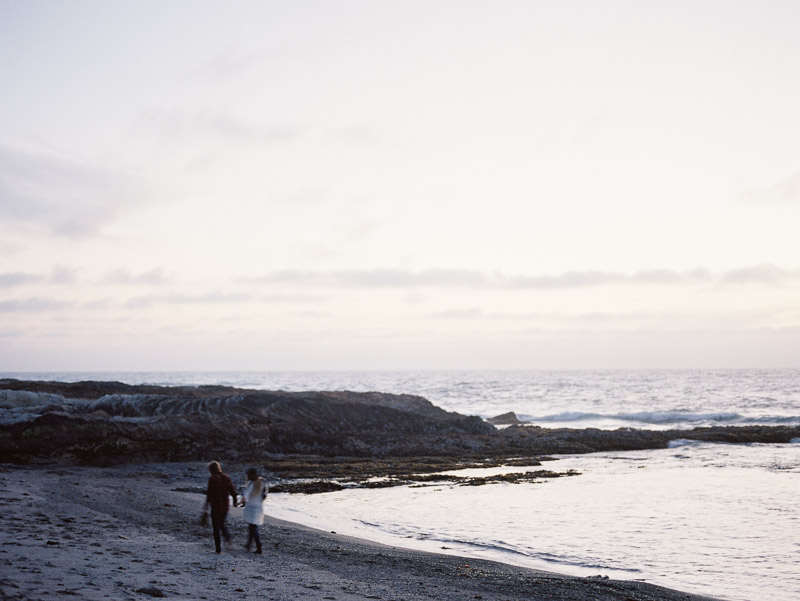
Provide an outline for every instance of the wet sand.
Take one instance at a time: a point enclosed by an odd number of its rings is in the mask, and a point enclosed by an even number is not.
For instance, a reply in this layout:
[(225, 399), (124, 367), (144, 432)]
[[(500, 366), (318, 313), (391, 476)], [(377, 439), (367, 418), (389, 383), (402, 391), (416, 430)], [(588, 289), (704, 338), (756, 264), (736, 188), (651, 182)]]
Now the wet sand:
[[(0, 597), (5, 600), (44, 600), (72, 598), (90, 600), (136, 600), (164, 597), (221, 601), (315, 599), (347, 601), (364, 600), (499, 600), (698, 601), (710, 599), (643, 583), (598, 578), (577, 578), (485, 561), (401, 549), (321, 531), (270, 518), (262, 528), (263, 556), (245, 551), (246, 530), (239, 509), (233, 509), (227, 520), (235, 542), (216, 555), (210, 530), (198, 524), (204, 497), (196, 492), (180, 492), (202, 486), (206, 479), (205, 464), (187, 463), (102, 468), (60, 467), (26, 469), (0, 465), (0, 503), (4, 516), (0, 537)], [(235, 467), (223, 466), (230, 474), (239, 474)]]

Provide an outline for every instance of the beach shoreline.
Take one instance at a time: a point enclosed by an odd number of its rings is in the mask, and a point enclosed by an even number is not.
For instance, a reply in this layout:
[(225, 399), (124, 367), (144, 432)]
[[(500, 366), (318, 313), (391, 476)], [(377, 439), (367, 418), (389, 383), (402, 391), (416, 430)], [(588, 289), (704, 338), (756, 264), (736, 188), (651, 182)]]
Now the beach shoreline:
[[(580, 578), (469, 558), (416, 551), (321, 531), (269, 517), (263, 527), (264, 551), (262, 557), (245, 551), (241, 509), (233, 509), (228, 519), (235, 543), (216, 556), (210, 531), (198, 524), (203, 498), (196, 492), (186, 492), (204, 481), (205, 463), (158, 463), (109, 467), (44, 466), (35, 468), (3, 465), (0, 472), (4, 493), (1, 500), (7, 524), (0, 532), (1, 598), (22, 601), (61, 599), (66, 595), (87, 599), (144, 599), (161, 596), (194, 599), (335, 599), (343, 601), (370, 599), (461, 599), (647, 601), (701, 601), (710, 599), (641, 582), (612, 580), (601, 576)], [(235, 477), (238, 467), (231, 465), (224, 468)]]

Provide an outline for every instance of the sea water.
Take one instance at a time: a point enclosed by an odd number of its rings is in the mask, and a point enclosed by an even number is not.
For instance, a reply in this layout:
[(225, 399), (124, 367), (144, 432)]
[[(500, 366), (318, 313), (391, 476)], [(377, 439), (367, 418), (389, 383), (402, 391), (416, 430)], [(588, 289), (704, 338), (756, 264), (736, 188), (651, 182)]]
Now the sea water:
[[(444, 484), (373, 490), (351, 490), (319, 495), (273, 495), (270, 499), (271, 513), (277, 517), (396, 545), (481, 558), (582, 576), (600, 575), (631, 580), (640, 580), (732, 600), (793, 600), (800, 599), (800, 518), (796, 509), (800, 483), (800, 444), (735, 446), (700, 443), (685, 443), (672, 449), (562, 457), (546, 466), (556, 471), (578, 470), (582, 475), (548, 480), (535, 484), (498, 484), (475, 487)], [(500, 472), (495, 470), (467, 470), (474, 475)]]
[[(532, 483), (487, 485), (478, 487), (444, 484), (363, 490), (355, 489), (310, 496), (273, 494), (269, 500), (269, 512), (276, 517), (393, 544), (587, 576), (600, 575), (651, 582), (733, 601), (785, 601), (800, 599), (800, 441), (777, 445), (727, 445), (675, 440), (668, 449), (560, 456), (545, 466), (554, 471), (578, 470), (582, 475)], [(488, 417), (510, 411), (541, 426), (672, 429), (711, 425), (800, 424), (800, 370), (443, 372), (241, 372), (0, 374), (4, 377), (66, 380), (99, 379), (167, 385), (218, 384), (273, 390), (371, 390), (422, 395), (444, 409)], [(502, 468), (461, 474), (495, 473)]]

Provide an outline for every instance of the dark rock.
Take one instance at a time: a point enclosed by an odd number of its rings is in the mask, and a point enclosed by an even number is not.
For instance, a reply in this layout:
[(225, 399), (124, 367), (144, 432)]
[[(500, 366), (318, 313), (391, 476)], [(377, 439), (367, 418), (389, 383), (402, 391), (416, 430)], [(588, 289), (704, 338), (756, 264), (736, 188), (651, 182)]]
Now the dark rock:
[(4, 460), (20, 463), (53, 462), (103, 465), (126, 462), (201, 460), (211, 456), (226, 460), (260, 459), (272, 453), (373, 456), (430, 454), (430, 450), (452, 454), (475, 447), (477, 438), (493, 435), (495, 429), (478, 418), (448, 412), (417, 396), (374, 393), (326, 392), (297, 393), (248, 391), (221, 387), (137, 387), (116, 383), (88, 382), (73, 384), (1, 380), (1, 387), (58, 395), (70, 401), (60, 406), (46, 406), (14, 422), (0, 424), (0, 449)]
[(159, 589), (154, 587), (148, 587), (142, 588), (136, 590), (137, 593), (142, 593), (154, 597), (166, 597), (165, 593)]
[(517, 425), (525, 422), (520, 421), (515, 413), (516, 412), (508, 412), (488, 419), (486, 420), (494, 425)]
[(292, 482), (270, 487), (270, 493), (277, 492), (299, 493), (306, 494), (315, 494), (329, 492), (336, 492), (344, 489), (344, 486), (336, 482), (325, 480), (320, 480), (311, 482)]
[(173, 491), (178, 492), (185, 492), (190, 493), (205, 494), (207, 489), (204, 487), (198, 487), (177, 487), (172, 489)]

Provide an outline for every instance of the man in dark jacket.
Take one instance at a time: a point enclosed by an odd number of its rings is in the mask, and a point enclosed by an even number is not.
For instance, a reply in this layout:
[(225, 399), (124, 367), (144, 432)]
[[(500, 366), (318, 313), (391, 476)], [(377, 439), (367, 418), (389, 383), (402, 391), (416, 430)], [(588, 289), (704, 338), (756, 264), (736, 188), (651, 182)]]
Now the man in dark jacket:
[(216, 553), (221, 553), (221, 544), (220, 533), (228, 543), (231, 539), (225, 521), (229, 509), (228, 494), (233, 498), (233, 506), (237, 505), (237, 493), (230, 477), (222, 472), (220, 464), (215, 460), (208, 464), (210, 475), (208, 482), (205, 505), (205, 512), (210, 507)]

